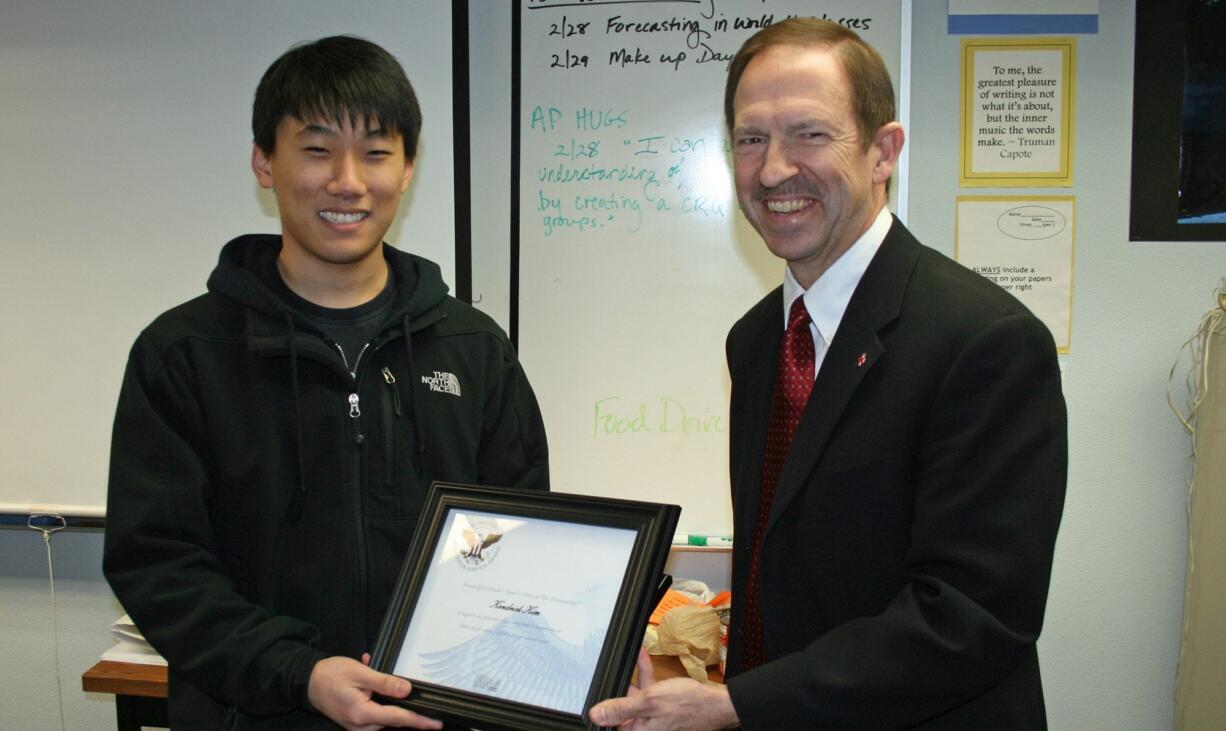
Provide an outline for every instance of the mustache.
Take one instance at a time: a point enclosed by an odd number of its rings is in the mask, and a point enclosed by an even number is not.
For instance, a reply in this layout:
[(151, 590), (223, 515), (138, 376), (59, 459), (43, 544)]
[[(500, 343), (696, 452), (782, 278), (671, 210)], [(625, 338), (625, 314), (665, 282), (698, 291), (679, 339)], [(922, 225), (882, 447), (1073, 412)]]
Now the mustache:
[(820, 191), (810, 182), (799, 180), (792, 178), (777, 186), (768, 188), (759, 184), (752, 193), (752, 199), (758, 203), (768, 197), (792, 197), (797, 196), (821, 198)]

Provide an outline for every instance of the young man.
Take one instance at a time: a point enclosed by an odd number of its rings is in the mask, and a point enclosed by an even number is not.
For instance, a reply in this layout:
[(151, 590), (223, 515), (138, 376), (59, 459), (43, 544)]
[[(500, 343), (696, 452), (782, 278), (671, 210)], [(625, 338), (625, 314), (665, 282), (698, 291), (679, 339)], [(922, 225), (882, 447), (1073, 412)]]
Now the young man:
[(916, 241), (885, 207), (887, 186), (905, 139), (895, 119), (891, 83), (880, 57), (853, 32), (824, 20), (792, 19), (764, 29), (748, 40), (730, 64), (725, 101), (739, 205), (770, 251), (786, 262), (784, 282), (734, 325), (726, 342), (731, 390), (730, 464), (736, 540), (727, 686), (706, 686), (684, 678), (652, 684), (647, 665), (637, 694), (595, 706), (591, 717), (606, 727), (636, 718), (635, 729), (705, 729), (741, 725), (747, 729), (1032, 729), (1046, 727), (1037, 651), (1066, 479), (1066, 417), (1054, 342), (1046, 327), (1006, 292)]
[(283, 233), (241, 236), (224, 246), (207, 293), (162, 315), (139, 336), (130, 354), (113, 430), (104, 570), (118, 598), (170, 665), (170, 722), (176, 728), (311, 729), (439, 726), (402, 708), (374, 703), (371, 694), (405, 697), (409, 683), (370, 669), (362, 661), (376, 634), (428, 488), (434, 480), (548, 489), (546, 438), (535, 397), (507, 339), (489, 318), (448, 296), (437, 265), (382, 243), (411, 177), (422, 113), (401, 66), (382, 48), (358, 38), (332, 37), (292, 48), (268, 69), (256, 90), (252, 168), (260, 185), (275, 191)]

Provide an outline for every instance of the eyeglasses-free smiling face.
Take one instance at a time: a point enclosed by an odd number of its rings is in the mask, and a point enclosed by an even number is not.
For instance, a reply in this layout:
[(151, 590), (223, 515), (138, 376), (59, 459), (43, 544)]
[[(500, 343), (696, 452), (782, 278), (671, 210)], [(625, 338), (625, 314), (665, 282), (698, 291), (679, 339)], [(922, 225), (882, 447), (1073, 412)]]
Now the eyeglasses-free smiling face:
[(779, 46), (763, 50), (747, 64), (734, 95), (733, 162), (738, 201), (745, 215), (774, 255), (786, 260), (798, 282), (807, 288), (861, 236), (885, 202), (885, 188), (902, 142), (901, 128), (895, 123), (883, 126), (866, 148), (860, 139), (850, 83), (838, 57), (832, 49)]
[(323, 120), (305, 121), (286, 116), (277, 127), (275, 150), (268, 154), (257, 145), (253, 147), (252, 166), (260, 186), (274, 190), (280, 214), (283, 243), (281, 256), (301, 271), (325, 274), (329, 269), (365, 264), (374, 256), (381, 256), (380, 244), (396, 215), (402, 193), (408, 189), (414, 165), (406, 160), (401, 135), (385, 131), (376, 120), (329, 121)]

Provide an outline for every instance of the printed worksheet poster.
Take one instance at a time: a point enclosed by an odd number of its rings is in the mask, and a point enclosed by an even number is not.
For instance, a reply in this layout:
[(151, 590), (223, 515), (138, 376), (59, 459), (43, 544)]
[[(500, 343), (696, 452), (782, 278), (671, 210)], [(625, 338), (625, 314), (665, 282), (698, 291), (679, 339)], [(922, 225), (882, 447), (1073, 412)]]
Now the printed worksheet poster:
[(1059, 352), (1068, 353), (1070, 348), (1075, 199), (1069, 196), (1002, 197), (994, 196), (960, 196), (957, 200), (956, 258), (960, 263), (994, 282), (1018, 298), (1051, 329)]

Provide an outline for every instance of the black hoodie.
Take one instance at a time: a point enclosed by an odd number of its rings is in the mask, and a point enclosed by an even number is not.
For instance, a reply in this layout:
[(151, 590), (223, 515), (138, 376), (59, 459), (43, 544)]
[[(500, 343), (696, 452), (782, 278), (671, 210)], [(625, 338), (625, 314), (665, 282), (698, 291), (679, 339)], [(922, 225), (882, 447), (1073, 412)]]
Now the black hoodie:
[(507, 338), (490, 318), (447, 295), (437, 264), (384, 246), (396, 287), (391, 313), (359, 363), (356, 381), (312, 325), (282, 302), (255, 274), (280, 248), (280, 236), (252, 235), (227, 243), (208, 282), (209, 292), (163, 314), (139, 336), (130, 354), (114, 423), (103, 570), (117, 596), (154, 647), (170, 662), (170, 721), (175, 728), (331, 728), (325, 719), (310, 712), (305, 689), (315, 661), (334, 654), (356, 658), (371, 648), (428, 488), (433, 480), (548, 489), (546, 438), (536, 399)]

